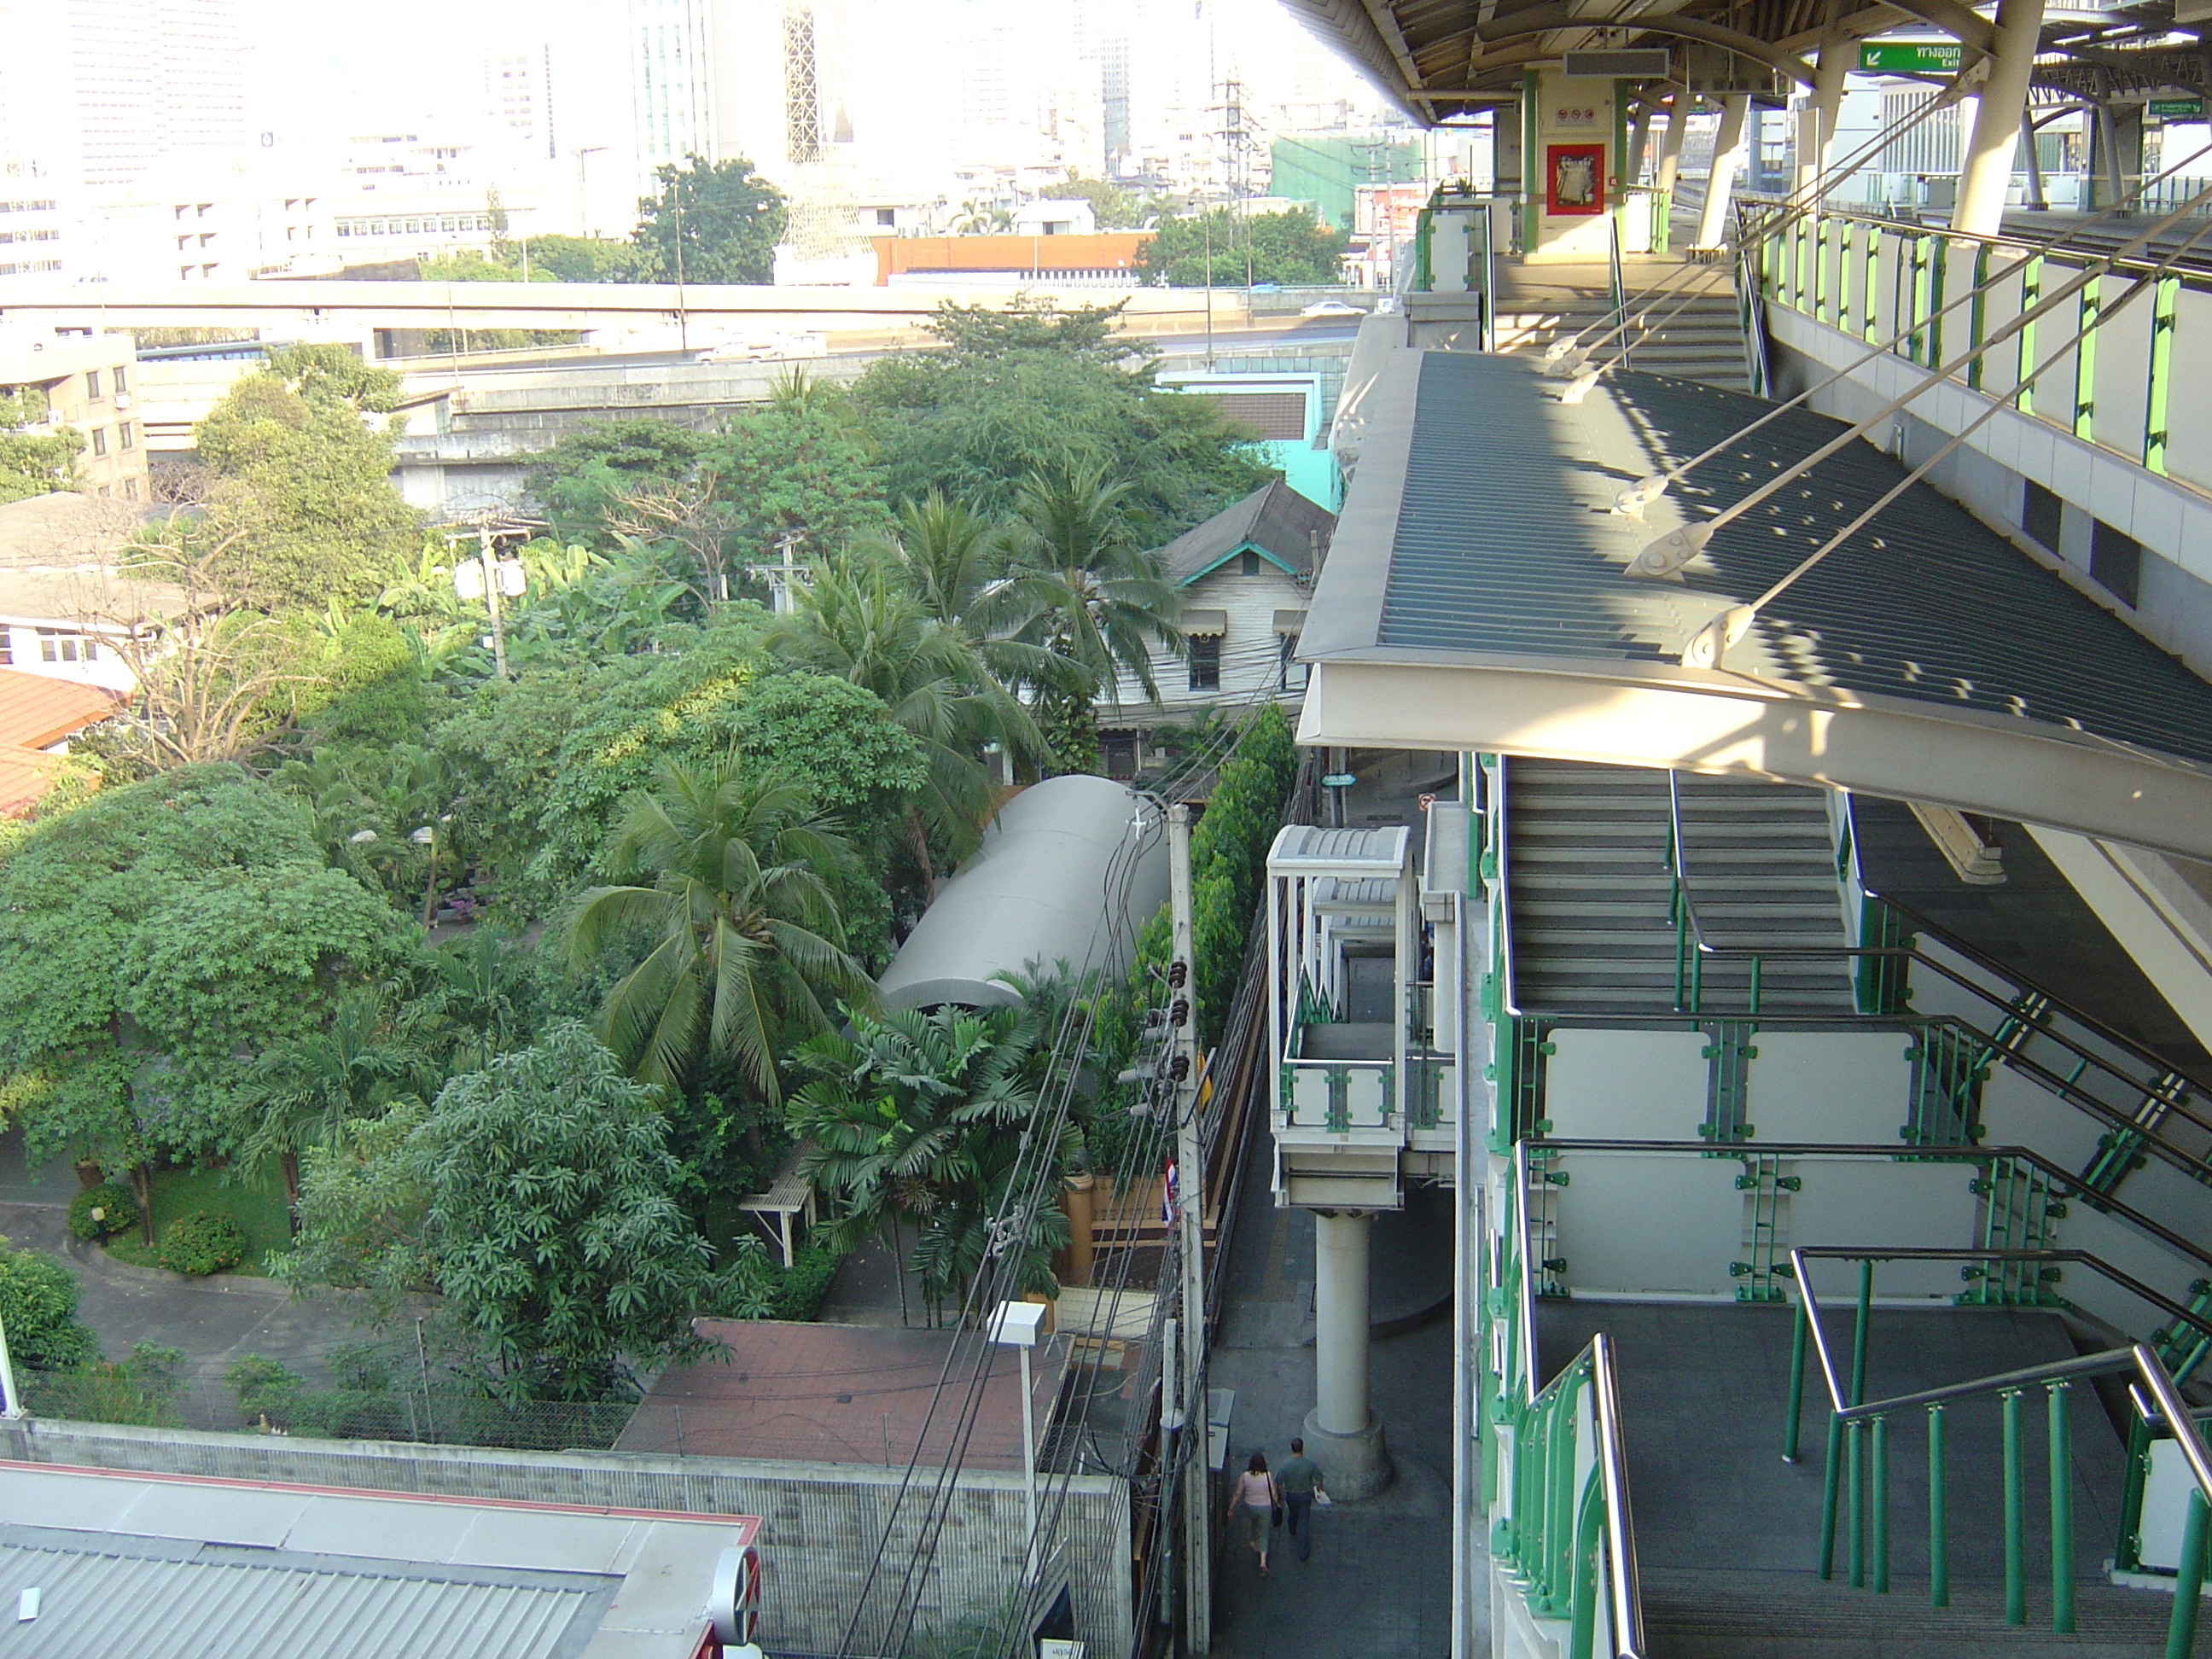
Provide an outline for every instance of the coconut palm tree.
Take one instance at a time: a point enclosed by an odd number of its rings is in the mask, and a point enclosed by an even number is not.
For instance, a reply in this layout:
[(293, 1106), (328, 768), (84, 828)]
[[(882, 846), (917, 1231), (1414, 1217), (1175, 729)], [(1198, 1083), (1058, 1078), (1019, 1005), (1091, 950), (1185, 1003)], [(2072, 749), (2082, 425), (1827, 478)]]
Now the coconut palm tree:
[[(861, 561), (819, 571), (811, 585), (794, 592), (794, 610), (771, 627), (764, 637), (766, 647), (796, 665), (847, 679), (873, 692), (919, 745), (928, 775), (923, 793), (909, 816), (907, 834), (919, 868), (933, 882), (933, 838), (957, 860), (975, 846), (991, 809), (991, 776), (980, 758), (985, 745), (999, 743), (1018, 759), (1032, 760), (1047, 753), (1045, 741), (1030, 713), (994, 672), (984, 647), (962, 626), (934, 617), (896, 569), (881, 561)], [(1010, 641), (1005, 648), (1027, 674), (1047, 676), (1053, 666), (1036, 649)]]
[(844, 947), (843, 923), (828, 878), (851, 866), (854, 856), (836, 820), (816, 811), (805, 788), (781, 778), (745, 775), (733, 756), (703, 765), (665, 764), (655, 788), (631, 797), (612, 848), (611, 864), (626, 883), (595, 887), (578, 896), (566, 933), (570, 964), (586, 966), (641, 929), (653, 940), (645, 957), (609, 991), (600, 1015), (600, 1037), (642, 1080), (681, 1085), (710, 1054), (731, 1060), (769, 1103), (781, 1099), (776, 1060), (787, 1032), (827, 1029), (823, 995), (863, 1000), (872, 994), (872, 981)]
[[(1027, 1007), (972, 1011), (950, 1007), (854, 1018), (849, 1034), (827, 1034), (805, 1043), (796, 1058), (810, 1079), (793, 1095), (787, 1121), (808, 1148), (802, 1168), (836, 1203), (830, 1236), (839, 1249), (849, 1249), (876, 1231), (890, 1234), (895, 1255), (906, 1226), (916, 1232), (913, 1261), (933, 1305), (957, 1297), (981, 1258), (970, 1243), (985, 1234), (1006, 1181), (1012, 1177), (1037, 1109), (1039, 1015)], [(1030, 1236), (1024, 1265), (1024, 1289), (1050, 1289), (1049, 1257), (1058, 1205), (1024, 1206)], [(1050, 1193), (1069, 1149), (1065, 1144), (1047, 1152), (1048, 1168), (1029, 1160), (1028, 1174)]]
[(1126, 670), (1154, 698), (1158, 694), (1152, 669), (1152, 642), (1179, 653), (1184, 642), (1176, 624), (1181, 603), (1156, 554), (1141, 548), (1133, 537), (1126, 504), (1131, 489), (1127, 483), (1109, 483), (1096, 468), (1079, 467), (1053, 473), (1032, 472), (1021, 484), (1009, 533), (1006, 574), (985, 599), (981, 608), (990, 620), (1014, 639), (1039, 646), (1076, 665), (1100, 688), (1113, 684), (1117, 670)]
[(864, 556), (885, 560), (899, 571), (929, 616), (942, 623), (966, 625), (980, 596), (996, 575), (1000, 552), (999, 526), (934, 488), (919, 501), (905, 501), (895, 511), (892, 526), (860, 543), (855, 550)]
[(393, 1101), (409, 1094), (434, 1092), (437, 1072), (420, 1049), (392, 1030), (383, 995), (376, 987), (350, 988), (336, 1000), (327, 1028), (286, 1041), (262, 1054), (252, 1068), (243, 1100), (253, 1125), (241, 1149), (247, 1168), (264, 1167), (272, 1156), (280, 1166), (288, 1205), (295, 1213), (299, 1199), (299, 1155), (311, 1146), (336, 1156), (361, 1121), (380, 1115)]

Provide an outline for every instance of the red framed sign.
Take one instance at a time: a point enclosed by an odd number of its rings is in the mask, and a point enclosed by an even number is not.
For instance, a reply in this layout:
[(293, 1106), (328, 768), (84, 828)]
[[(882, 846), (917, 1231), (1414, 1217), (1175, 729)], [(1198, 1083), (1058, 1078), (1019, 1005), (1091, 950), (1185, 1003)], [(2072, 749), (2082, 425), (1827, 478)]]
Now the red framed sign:
[(1545, 211), (1552, 216), (1579, 216), (1601, 215), (1606, 209), (1605, 145), (1601, 143), (1553, 143), (1547, 146), (1545, 168)]

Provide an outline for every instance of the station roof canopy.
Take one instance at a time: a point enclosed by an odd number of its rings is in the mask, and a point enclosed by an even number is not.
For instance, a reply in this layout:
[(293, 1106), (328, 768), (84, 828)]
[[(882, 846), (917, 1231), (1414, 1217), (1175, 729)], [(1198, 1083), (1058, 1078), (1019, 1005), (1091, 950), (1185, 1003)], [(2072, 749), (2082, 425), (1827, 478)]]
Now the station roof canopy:
[(1609, 511), (1620, 486), (1716, 446), (1772, 406), (1745, 395), (1652, 374), (1616, 372), (1574, 406), (1524, 357), (1396, 351), (1370, 397), (1367, 436), (1298, 654), (1316, 666), (1304, 706), (1301, 742), (1504, 752), (1823, 784), (2063, 828), (2199, 858), (2212, 856), (2212, 688), (2057, 572), (2045, 568), (1932, 489), (1918, 483), (1765, 609), (1717, 672), (1681, 666), (1686, 645), (1723, 610), (1749, 603), (1903, 476), (1899, 463), (1864, 443), (1852, 445), (1718, 533), (1675, 582), (1629, 577), (1628, 562), (1650, 538), (1716, 513), (1841, 429), (1828, 418), (1794, 410), (1693, 470), (1638, 523)]
[[(1691, 50), (1707, 54), (1691, 83), (1709, 90), (1711, 74), (1770, 76), (1776, 93), (1810, 85), (1814, 57), (1830, 23), (1844, 37), (1893, 32), (1936, 33), (1962, 43), (1967, 64), (1980, 57), (1994, 38), (1991, 20), (1963, 0), (1900, 0), (1895, 6), (1850, 1), (1832, 9), (1825, 0), (1285, 0), (1312, 31), (1415, 118), (1428, 123), (1518, 98), (1525, 70), (1573, 50), (1662, 46), (1674, 52), (1674, 76), (1683, 77)], [(2125, 0), (2091, 14), (2055, 8), (2044, 27), (2034, 82), (2050, 91), (2109, 100), (2174, 88), (2203, 91), (2207, 69), (2195, 43), (2172, 33), (2173, 0)], [(1650, 99), (1665, 96), (1669, 83), (1654, 81), (1643, 89)]]

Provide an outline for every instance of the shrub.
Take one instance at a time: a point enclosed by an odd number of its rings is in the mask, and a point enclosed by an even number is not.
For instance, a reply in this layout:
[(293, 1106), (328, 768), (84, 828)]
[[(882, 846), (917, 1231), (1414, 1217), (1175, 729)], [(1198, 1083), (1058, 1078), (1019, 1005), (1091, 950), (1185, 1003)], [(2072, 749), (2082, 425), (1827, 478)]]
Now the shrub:
[(78, 1193), (69, 1206), (68, 1225), (73, 1235), (82, 1241), (96, 1241), (129, 1230), (138, 1224), (140, 1213), (131, 1190), (115, 1182), (105, 1182)]
[(0, 1325), (4, 1327), (15, 1363), (28, 1370), (74, 1368), (94, 1362), (100, 1356), (93, 1331), (76, 1316), (81, 1292), (76, 1275), (64, 1263), (39, 1251), (11, 1249), (4, 1237), (0, 1238)]
[(813, 1320), (838, 1267), (840, 1258), (829, 1249), (811, 1243), (799, 1246), (792, 1268), (781, 1273), (781, 1281), (773, 1291), (771, 1318), (781, 1321), (801, 1322)]
[(250, 1428), (265, 1420), (278, 1430), (289, 1427), (298, 1394), (304, 1386), (304, 1379), (279, 1362), (255, 1353), (242, 1355), (225, 1370), (224, 1379), (235, 1393), (241, 1419)]
[(167, 1228), (159, 1243), (158, 1259), (165, 1268), (193, 1276), (204, 1276), (242, 1265), (249, 1243), (240, 1227), (229, 1218), (202, 1212), (180, 1218)]

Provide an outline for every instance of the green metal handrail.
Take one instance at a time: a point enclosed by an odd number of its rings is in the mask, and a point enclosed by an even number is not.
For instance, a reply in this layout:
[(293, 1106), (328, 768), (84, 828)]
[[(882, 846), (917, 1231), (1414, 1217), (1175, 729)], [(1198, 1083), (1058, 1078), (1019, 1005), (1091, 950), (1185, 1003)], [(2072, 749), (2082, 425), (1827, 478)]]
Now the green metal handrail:
[[(1511, 1320), (1508, 1352), (1519, 1364), (1519, 1377), (1504, 1379), (1492, 1415), (1513, 1429), (1510, 1507), (1492, 1532), (1492, 1558), (1517, 1579), (1531, 1612), (1569, 1623), (1562, 1659), (1594, 1659), (1601, 1578), (1605, 1585), (1613, 1659), (1641, 1659), (1644, 1642), (1616, 1373), (1609, 1339), (1601, 1332), (1545, 1386), (1536, 1387), (1534, 1279), (1527, 1197), (1531, 1167), (1526, 1142), (1516, 1152), (1514, 1189), (1504, 1234), (1510, 1250), (1490, 1305), (1492, 1315)], [(1585, 1468), (1579, 1438), (1584, 1390), (1589, 1391), (1593, 1441)]]
[[(1936, 1607), (1948, 1605), (1948, 1498), (1944, 1460), (1944, 1408), (1955, 1402), (1995, 1396), (2002, 1414), (2003, 1563), (2006, 1620), (2015, 1626), (2027, 1623), (2022, 1396), (2035, 1386), (2046, 1391), (2052, 1629), (2062, 1635), (2075, 1631), (2069, 1389), (2074, 1382), (2134, 1371), (2150, 1391), (2194, 1476), (2166, 1650), (2171, 1659), (2185, 1659), (2193, 1644), (2206, 1547), (2206, 1504), (2212, 1498), (2212, 1458), (2160, 1355), (2142, 1343), (1872, 1401), (1863, 1400), (1875, 1264), (1881, 1261), (2007, 1258), (2068, 1261), (2089, 1266), (2122, 1287), (2212, 1334), (2212, 1324), (2094, 1256), (2081, 1251), (1966, 1252), (1919, 1248), (1874, 1251), (1840, 1247), (1808, 1247), (1790, 1252), (1800, 1312), (1794, 1335), (1784, 1461), (1796, 1461), (1807, 1336), (1816, 1352), (1832, 1407), (1826, 1438), (1819, 1571), (1823, 1579), (1833, 1577), (1838, 1480), (1847, 1487), (1847, 1573), (1851, 1587), (1889, 1590), (1887, 1423), (1891, 1416), (1915, 1408), (1928, 1412), (1929, 1433), (1930, 1600)], [(1839, 1380), (1805, 1263), (1813, 1259), (1856, 1260), (1861, 1267), (1850, 1386)], [(2129, 1498), (2139, 1514), (2142, 1491), (2131, 1470)]]

